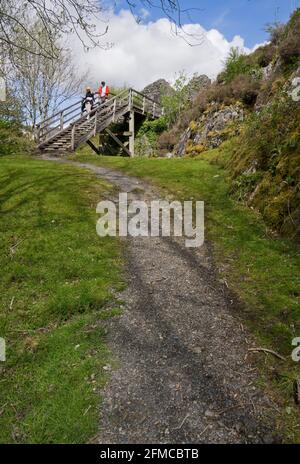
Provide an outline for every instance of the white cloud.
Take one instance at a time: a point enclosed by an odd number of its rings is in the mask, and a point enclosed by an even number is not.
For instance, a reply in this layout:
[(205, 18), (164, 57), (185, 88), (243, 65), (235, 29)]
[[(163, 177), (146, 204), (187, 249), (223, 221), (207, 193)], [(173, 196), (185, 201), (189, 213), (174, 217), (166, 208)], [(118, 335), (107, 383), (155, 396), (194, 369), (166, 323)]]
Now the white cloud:
[[(95, 87), (103, 80), (114, 86), (121, 86), (125, 83), (137, 89), (141, 89), (146, 85), (160, 78), (172, 81), (176, 72), (183, 70), (191, 77), (194, 73), (205, 74), (214, 79), (220, 71), (224, 60), (232, 46), (237, 46), (244, 49), (247, 54), (250, 50), (246, 48), (242, 37), (236, 35), (230, 43), (218, 30), (214, 29), (207, 31), (199, 24), (188, 24), (184, 26), (185, 38), (194, 42), (194, 46), (189, 45), (182, 37), (175, 36), (170, 30), (170, 24), (167, 19), (162, 19), (146, 24), (137, 24), (129, 11), (123, 10), (118, 14), (110, 13), (109, 30), (105, 40), (114, 44), (110, 50), (94, 49), (87, 53), (83, 51), (76, 39), (72, 39), (71, 47), (76, 58), (76, 63), (80, 71), (89, 70), (90, 79), (89, 84)], [(203, 40), (200, 45), (200, 36)]]

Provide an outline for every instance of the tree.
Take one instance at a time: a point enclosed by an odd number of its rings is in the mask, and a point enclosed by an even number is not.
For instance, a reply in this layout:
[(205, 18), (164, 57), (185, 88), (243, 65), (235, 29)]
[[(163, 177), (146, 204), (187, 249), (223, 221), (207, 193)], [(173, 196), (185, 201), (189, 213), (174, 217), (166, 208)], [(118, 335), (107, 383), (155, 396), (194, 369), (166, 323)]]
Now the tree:
[(6, 99), (4, 102), (0, 102), (0, 121), (5, 121), (14, 123), (17, 125), (21, 125), (24, 120), (24, 114), (23, 110), (22, 103), (19, 97), (10, 90), (6, 94)]
[[(73, 33), (77, 35), (83, 45), (86, 49), (97, 46), (106, 46), (101, 42), (108, 29), (104, 16), (105, 8), (100, 0), (1, 0), (0, 21), (0, 50), (13, 62), (16, 50), (22, 50), (29, 53), (42, 55), (46, 58), (53, 58), (58, 51), (56, 41), (57, 36)], [(190, 9), (181, 9), (180, 0), (126, 0), (130, 9), (139, 22), (140, 18), (137, 13), (141, 6), (151, 9), (159, 8), (168, 19), (177, 33), (177, 28), (182, 28), (182, 18), (184, 14), (189, 15)], [(27, 18), (32, 18), (42, 24), (47, 41), (47, 47), (40, 43), (39, 36), (35, 35), (28, 27)], [(97, 31), (98, 20), (102, 20), (103, 30)], [(20, 40), (24, 35), (31, 39), (25, 44)], [(112, 5), (116, 2), (111, 0)], [(184, 33), (185, 37), (190, 34)], [(108, 2), (104, 3), (109, 6)]]
[[(53, 58), (58, 51), (56, 38), (62, 34), (75, 33), (85, 47), (95, 46), (100, 45), (100, 38), (106, 32), (107, 26), (101, 33), (96, 30), (95, 22), (99, 15), (103, 10), (100, 3), (96, 0), (11, 0), (1, 0), (0, 21), (0, 42), (1, 48), (5, 47), (6, 53), (11, 60), (13, 61), (16, 51), (21, 50), (36, 55), (42, 55), (46, 58)], [(41, 43), (39, 35), (34, 33), (28, 26), (28, 17), (37, 21), (42, 25), (46, 39), (45, 43)], [(22, 40), (24, 36), (28, 39), (25, 45)]]
[(188, 103), (189, 98), (188, 78), (182, 70), (177, 76), (173, 87), (175, 91), (174, 94), (164, 96), (162, 99), (162, 103), (165, 111), (165, 117), (169, 127), (176, 122), (182, 112), (186, 107)]
[[(47, 52), (49, 47), (53, 48), (57, 43), (48, 44), (48, 35), (40, 21), (26, 27), (30, 35), (24, 33), (22, 41), (24, 48), (18, 50), (14, 57), (14, 61), (10, 69), (8, 87), (12, 89), (21, 99), (25, 115), (26, 121), (34, 126), (39, 119), (45, 119), (50, 113), (54, 111), (67, 99), (77, 94), (85, 79), (85, 76), (78, 76), (74, 66), (69, 52), (63, 50), (57, 45), (54, 56), (51, 58), (38, 53), (32, 53), (26, 50), (38, 51), (40, 46)], [(31, 36), (38, 38), (38, 44)]]

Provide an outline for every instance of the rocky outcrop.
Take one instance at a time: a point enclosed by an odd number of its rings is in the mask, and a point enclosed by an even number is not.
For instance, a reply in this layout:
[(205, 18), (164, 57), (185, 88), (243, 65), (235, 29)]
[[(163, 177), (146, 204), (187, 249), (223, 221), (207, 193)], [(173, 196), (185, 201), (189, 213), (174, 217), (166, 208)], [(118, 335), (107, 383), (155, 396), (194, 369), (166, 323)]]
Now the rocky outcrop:
[(160, 79), (156, 81), (145, 87), (142, 91), (142, 93), (151, 98), (159, 103), (162, 103), (162, 97), (165, 96), (170, 96), (175, 93), (174, 89), (172, 87), (167, 81), (163, 79)]
[(233, 136), (238, 135), (239, 131), (239, 124), (237, 123), (244, 121), (244, 111), (241, 104), (220, 107), (216, 104), (212, 104), (207, 111), (204, 112), (198, 121), (192, 121), (189, 126), (184, 132), (179, 142), (175, 148), (174, 156), (194, 155), (198, 154), (208, 149), (216, 148), (227, 139)]
[(187, 86), (188, 94), (188, 100), (192, 102), (201, 90), (206, 89), (211, 85), (211, 80), (205, 75), (195, 75), (189, 82)]
[(285, 89), (294, 101), (299, 102), (300, 100), (300, 67), (298, 67), (298, 68), (293, 74), (287, 84)]

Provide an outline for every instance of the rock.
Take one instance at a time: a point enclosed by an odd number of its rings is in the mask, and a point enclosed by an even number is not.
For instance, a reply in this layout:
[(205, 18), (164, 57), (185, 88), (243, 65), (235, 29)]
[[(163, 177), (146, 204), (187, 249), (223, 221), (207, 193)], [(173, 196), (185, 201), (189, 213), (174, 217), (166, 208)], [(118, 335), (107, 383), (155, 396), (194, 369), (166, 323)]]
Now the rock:
[(175, 148), (175, 153), (174, 151), (175, 156), (181, 157), (184, 156), (187, 143), (190, 138), (191, 133), (191, 129), (189, 127), (182, 135), (179, 142)]
[(198, 75), (196, 74), (189, 82), (187, 85), (188, 93), (188, 99), (191, 101), (195, 99), (195, 98), (201, 90), (206, 89), (211, 85), (211, 80), (205, 75)]
[(206, 410), (205, 413), (205, 417), (210, 418), (214, 418), (216, 417), (216, 413), (210, 410)]
[(171, 86), (165, 79), (160, 79), (156, 81), (145, 87), (141, 92), (150, 98), (151, 98), (159, 103), (163, 102), (162, 101), (162, 97), (165, 96), (170, 96), (175, 93), (174, 89)]
[(300, 66), (293, 74), (287, 84), (285, 88), (289, 96), (290, 95), (293, 99), (293, 100), (298, 102), (300, 99), (299, 93), (300, 85)]
[(268, 66), (264, 67), (262, 71), (263, 71), (263, 78), (264, 80), (268, 80), (271, 77), (274, 67), (273, 63), (270, 63)]
[[(218, 147), (223, 141), (239, 133), (239, 122), (243, 121), (244, 117), (244, 111), (241, 105), (231, 105), (223, 108), (219, 108), (215, 105), (212, 105), (210, 109), (201, 116), (199, 121), (192, 123), (189, 128), (185, 130), (175, 148), (174, 155), (180, 157), (184, 156), (189, 144), (192, 147), (190, 151), (193, 152), (193, 146), (195, 147), (195, 152), (200, 153), (205, 150)], [(233, 121), (237, 123), (236, 126), (232, 126)]]

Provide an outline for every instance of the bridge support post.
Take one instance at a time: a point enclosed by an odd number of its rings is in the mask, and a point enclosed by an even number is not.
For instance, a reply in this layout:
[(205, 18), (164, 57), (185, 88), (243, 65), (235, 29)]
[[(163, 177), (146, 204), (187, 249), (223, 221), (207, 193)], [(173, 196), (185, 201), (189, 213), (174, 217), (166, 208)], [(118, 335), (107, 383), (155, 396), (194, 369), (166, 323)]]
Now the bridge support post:
[(135, 132), (135, 115), (134, 111), (130, 111), (129, 122), (129, 131), (131, 135), (129, 137), (129, 150), (132, 158), (133, 156), (134, 158), (134, 151), (135, 135), (134, 130)]

